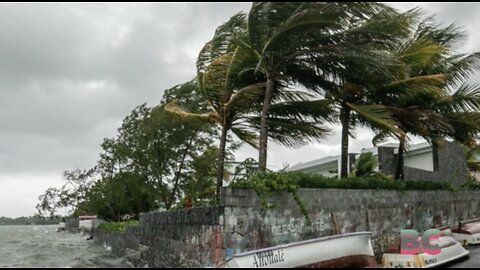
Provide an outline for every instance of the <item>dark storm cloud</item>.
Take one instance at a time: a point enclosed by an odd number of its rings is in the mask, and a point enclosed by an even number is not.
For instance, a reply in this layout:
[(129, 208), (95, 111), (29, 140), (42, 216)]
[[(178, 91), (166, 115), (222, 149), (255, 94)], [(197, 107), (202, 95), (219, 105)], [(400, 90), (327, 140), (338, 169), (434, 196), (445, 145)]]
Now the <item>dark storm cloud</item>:
[(212, 36), (216, 26), (229, 18), (231, 14), (246, 8), (247, 4), (22, 4), (1, 4), (0, 9), (0, 134), (0, 172), (14, 174), (55, 173), (68, 168), (92, 166), (97, 158), (102, 137), (113, 136), (120, 122), (135, 106), (145, 102), (157, 104), (164, 89), (192, 78), (195, 73), (195, 57), (202, 45)]

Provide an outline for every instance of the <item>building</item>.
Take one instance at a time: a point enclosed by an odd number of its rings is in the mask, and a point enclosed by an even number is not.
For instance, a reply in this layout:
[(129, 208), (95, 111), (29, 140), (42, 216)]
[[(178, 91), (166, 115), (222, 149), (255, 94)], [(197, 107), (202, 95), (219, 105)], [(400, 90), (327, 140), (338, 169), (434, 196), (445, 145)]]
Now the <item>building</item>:
[[(290, 171), (298, 171), (319, 174), (329, 177), (337, 176), (340, 169), (340, 155), (336, 156), (330, 156), (318, 159), (303, 163), (303, 162), (298, 163), (289, 168)], [(433, 171), (433, 160), (432, 149), (429, 143), (425, 142), (418, 144), (412, 145), (409, 150), (404, 156), (404, 165), (415, 168), (431, 171)], [(362, 153), (370, 152), (377, 156), (378, 156), (378, 147), (372, 147), (374, 148), (362, 149), (361, 153), (349, 153), (349, 174), (352, 169), (353, 165), (360, 155)], [(395, 156), (398, 152), (398, 144), (390, 143), (379, 146), (382, 147), (392, 148)]]
[[(465, 153), (461, 147), (454, 143), (445, 141), (440, 144), (438, 148), (438, 157), (437, 166), (434, 165), (434, 157), (431, 145), (428, 142), (412, 145), (404, 155), (404, 175), (405, 179), (412, 180), (444, 181), (453, 182), (457, 184), (464, 184), (468, 179), (468, 172)], [(392, 143), (362, 150), (361, 153), (350, 153), (348, 158), (349, 166), (349, 172), (351, 172), (356, 159), (364, 152), (370, 152), (377, 156), (380, 164), (377, 170), (388, 175), (394, 175), (396, 167), (396, 156), (398, 152), (398, 144)], [(301, 162), (292, 166), (287, 170), (319, 174), (329, 177), (334, 177), (339, 175), (341, 161), (339, 156), (330, 156), (306, 162)], [(435, 166), (437, 170), (434, 170)]]

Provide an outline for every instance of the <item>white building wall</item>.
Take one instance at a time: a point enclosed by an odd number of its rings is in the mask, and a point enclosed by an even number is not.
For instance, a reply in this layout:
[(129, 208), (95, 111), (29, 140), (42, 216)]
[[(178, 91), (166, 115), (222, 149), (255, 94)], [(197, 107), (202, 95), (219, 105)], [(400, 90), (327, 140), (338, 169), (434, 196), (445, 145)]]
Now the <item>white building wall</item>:
[(433, 171), (433, 159), (432, 152), (430, 151), (428, 152), (423, 153), (407, 156), (409, 155), (405, 155), (404, 160), (404, 166), (431, 171)]
[[(290, 171), (298, 171), (308, 173), (313, 173), (322, 175), (328, 177), (333, 177), (337, 175), (340, 170), (340, 156), (336, 156), (334, 157), (328, 157), (317, 160), (307, 162), (293, 167)], [(431, 148), (426, 142), (421, 144), (415, 145), (412, 148), (410, 153), (405, 153), (404, 158), (404, 166), (431, 171), (433, 171), (433, 160)], [(371, 152), (377, 157), (377, 148), (363, 149), (362, 152)], [(357, 154), (355, 159), (359, 158), (360, 154)], [(336, 170), (338, 171), (333, 173), (330, 171), (334, 171)], [(378, 167), (374, 170), (378, 171)]]

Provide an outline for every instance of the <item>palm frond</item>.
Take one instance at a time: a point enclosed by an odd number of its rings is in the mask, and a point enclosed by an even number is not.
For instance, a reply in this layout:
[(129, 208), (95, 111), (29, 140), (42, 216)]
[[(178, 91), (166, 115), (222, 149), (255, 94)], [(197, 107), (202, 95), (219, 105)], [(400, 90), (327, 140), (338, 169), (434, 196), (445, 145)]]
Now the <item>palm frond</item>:
[(230, 97), (233, 92), (233, 90), (239, 88), (239, 86), (245, 86), (245, 79), (242, 75), (249, 72), (249, 71), (253, 71), (258, 61), (258, 57), (257, 56), (252, 49), (238, 44), (229, 62), (227, 72), (226, 70), (225, 78), (223, 83), (224, 87), (223, 91)]
[(471, 54), (465, 55), (456, 55), (449, 57), (451, 58), (446, 59), (446, 63), (447, 67), (446, 72), (449, 76), (449, 80), (454, 86), (458, 86), (464, 83), (469, 80), (469, 78), (472, 74), (480, 69), (480, 52), (476, 52)]
[(459, 87), (457, 91), (452, 95), (451, 105), (458, 111), (480, 111), (480, 85), (476, 84), (464, 84)]
[(246, 31), (246, 16), (244, 13), (240, 12), (231, 17), (228, 21), (221, 25), (217, 28), (213, 37), (201, 50), (197, 59), (197, 71), (202, 74), (205, 70), (215, 59), (224, 54), (233, 52), (236, 47), (235, 40), (243, 38), (240, 36), (245, 35)]
[(440, 86), (446, 82), (447, 76), (444, 74), (433, 74), (435, 75), (430, 75), (418, 76), (405, 79), (396, 81), (384, 86), (385, 88), (404, 87), (418, 87), (419, 85), (423, 87), (430, 86), (437, 87), (435, 86)]
[(248, 15), (248, 32), (250, 37), (249, 41), (253, 49), (261, 53), (266, 44), (276, 29), (281, 26), (283, 22), (297, 12), (297, 9), (302, 6), (302, 3), (292, 2), (285, 3), (267, 2), (254, 2)]
[(480, 85), (474, 84), (463, 84), (450, 96), (444, 99), (439, 105), (448, 106), (452, 108), (457, 112), (478, 111), (480, 110)]
[(448, 119), (449, 123), (452, 127), (452, 129), (447, 135), (452, 138), (464, 144), (469, 143), (472, 139), (476, 139), (480, 133), (480, 112), (454, 112), (452, 113), (445, 113), (447, 119)]
[(281, 89), (281, 91), (277, 91), (276, 90), (275, 95), (272, 99), (272, 103), (288, 102), (293, 101), (301, 101), (314, 100), (319, 98), (322, 97), (314, 93), (301, 90), (289, 89)]
[(444, 52), (445, 48), (439, 44), (430, 39), (421, 38), (413, 40), (409, 40), (400, 51), (398, 55), (402, 61), (412, 68), (423, 68), (428, 65), (431, 65), (432, 61)]
[(273, 118), (273, 117), (269, 119), (269, 137), (274, 141), (280, 144), (284, 145), (288, 147), (297, 148), (306, 144), (313, 142), (319, 142), (323, 140), (325, 136), (329, 134), (330, 130), (328, 128), (321, 126), (317, 123), (305, 121), (296, 121), (294, 122), (289, 119), (279, 118)]
[(346, 104), (360, 116), (365, 119), (373, 125), (388, 131), (392, 133), (400, 135), (404, 135), (404, 131), (398, 128), (398, 124), (391, 115), (391, 114), (385, 106), (379, 105), (356, 105), (349, 103)]
[(376, 173), (376, 167), (378, 167), (379, 163), (378, 159), (370, 152), (365, 152), (367, 153), (362, 153), (356, 161), (354, 167), (354, 172), (355, 176), (360, 177), (367, 177), (375, 173)]
[(220, 116), (215, 112), (203, 113), (201, 114), (193, 113), (186, 111), (177, 104), (177, 100), (174, 100), (165, 105), (164, 108), (165, 112), (178, 117), (185, 120), (192, 121), (196, 121), (209, 122), (213, 123), (222, 124), (223, 122)]
[(248, 111), (252, 111), (252, 106), (260, 103), (263, 99), (264, 94), (266, 86), (266, 83), (256, 83), (258, 84), (253, 84), (242, 88), (233, 94), (229, 100), (224, 106), (226, 113), (240, 113)]
[(375, 146), (377, 146), (381, 143), (385, 142), (387, 139), (388, 138), (393, 136), (389, 133), (381, 130), (373, 137), (372, 142), (372, 144)]
[[(313, 121), (293, 121), (292, 119), (276, 117), (269, 117), (269, 130), (268, 137), (273, 141), (288, 147), (296, 148), (311, 142), (319, 142), (325, 138), (330, 132), (329, 128), (321, 126), (321, 124)], [(258, 130), (260, 126), (260, 117), (256, 116), (251, 116), (248, 121), (248, 126), (253, 129)]]
[(246, 130), (242, 128), (232, 127), (232, 132), (242, 141), (257, 149), (259, 148), (259, 143), (258, 136), (254, 133), (250, 131)]
[(303, 120), (307, 119), (319, 121), (333, 121), (334, 109), (332, 106), (333, 102), (328, 99), (321, 99), (323, 100), (302, 101), (298, 101), (288, 102), (273, 104), (270, 109), (270, 115), (274, 117), (281, 117), (290, 119)]

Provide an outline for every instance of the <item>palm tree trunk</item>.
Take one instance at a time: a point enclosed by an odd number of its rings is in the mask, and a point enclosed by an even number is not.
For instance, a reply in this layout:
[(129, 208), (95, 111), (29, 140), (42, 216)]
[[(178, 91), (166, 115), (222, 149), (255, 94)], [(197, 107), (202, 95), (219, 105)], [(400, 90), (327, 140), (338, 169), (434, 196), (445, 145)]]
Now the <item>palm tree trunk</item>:
[(439, 163), (438, 148), (438, 144), (434, 141), (436, 140), (432, 140), (432, 152), (433, 166), (433, 170), (434, 172), (438, 172), (439, 170)]
[(191, 136), (188, 142), (182, 155), (178, 169), (176, 173), (175, 174), (174, 187), (173, 185), (172, 191), (170, 195), (170, 200), (168, 204), (166, 204), (166, 209), (168, 210), (172, 207), (175, 202), (175, 198), (180, 184), (180, 178), (186, 159), (187, 155), (189, 152), (192, 145), (193, 141), (196, 137), (197, 132), (195, 132), (193, 136)]
[(399, 141), (399, 145), (397, 157), (397, 165), (395, 175), (395, 179), (396, 181), (400, 180), (404, 180), (404, 173), (403, 169), (404, 165), (404, 150), (405, 140), (403, 136)]
[(273, 92), (273, 87), (274, 81), (272, 77), (268, 77), (267, 81), (267, 85), (262, 109), (261, 113), (260, 124), (259, 148), (259, 171), (265, 172), (267, 168), (267, 157), (268, 135), (268, 123), (269, 113), (271, 105), (271, 100)]
[(220, 202), (220, 194), (221, 188), (223, 185), (224, 168), (225, 156), (226, 143), (228, 130), (228, 126), (224, 125), (222, 127), (222, 131), (220, 140), (218, 156), (217, 163), (217, 174), (216, 191), (216, 195), (215, 199), (217, 204), (221, 203)]
[(350, 108), (345, 105), (343, 105), (341, 111), (341, 123), (342, 127), (341, 148), (341, 167), (340, 178), (344, 178), (348, 177), (348, 158), (349, 136), (349, 128)]

